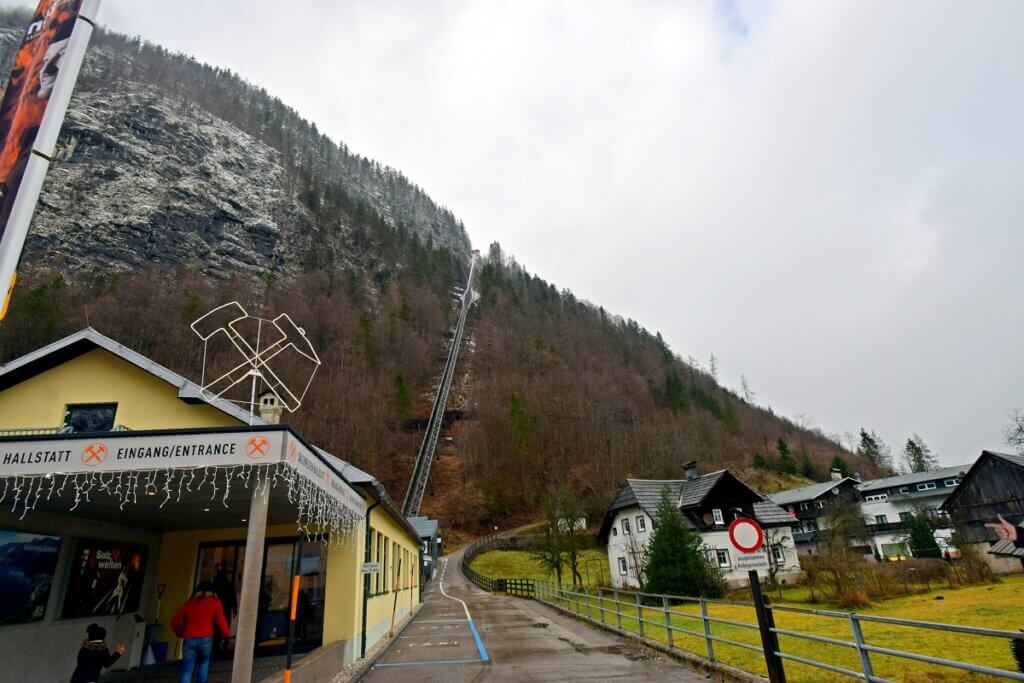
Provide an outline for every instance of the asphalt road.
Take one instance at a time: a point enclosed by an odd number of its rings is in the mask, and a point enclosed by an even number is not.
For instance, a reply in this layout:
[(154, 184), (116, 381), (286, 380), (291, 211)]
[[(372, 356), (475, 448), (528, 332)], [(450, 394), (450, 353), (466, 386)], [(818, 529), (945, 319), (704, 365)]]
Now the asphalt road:
[(627, 641), (573, 619), (535, 601), (488, 594), (472, 585), (459, 571), (461, 556), (460, 550), (443, 562), (441, 573), (424, 594), (424, 604), (415, 618), (377, 662), (364, 679), (371, 682), (414, 681), (514, 681), (520, 682), (604, 680), (617, 681), (683, 681), (695, 683), (706, 679), (675, 662), (659, 659)]

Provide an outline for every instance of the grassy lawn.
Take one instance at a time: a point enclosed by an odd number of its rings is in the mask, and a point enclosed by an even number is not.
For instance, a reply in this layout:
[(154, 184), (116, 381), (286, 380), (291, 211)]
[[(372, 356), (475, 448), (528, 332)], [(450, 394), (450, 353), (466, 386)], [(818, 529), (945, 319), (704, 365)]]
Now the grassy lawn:
[[(507, 551), (493, 550), (483, 553), (475, 558), (470, 565), (473, 570), (493, 578), (522, 578), (555, 582), (555, 574), (524, 551)], [(581, 553), (580, 570), (585, 584), (594, 586), (609, 582), (607, 556), (599, 550), (586, 550)], [(566, 566), (563, 571), (563, 583), (571, 583), (570, 569)]]
[[(858, 610), (859, 614), (886, 616), (1012, 630), (1024, 627), (1024, 577), (1011, 577), (996, 585), (934, 591), (928, 594), (893, 599), (874, 607)], [(1015, 670), (1007, 640), (876, 623), (862, 622), (863, 632), (869, 644), (994, 667)], [(871, 654), (875, 675), (901, 681), (969, 681), (1002, 680), (879, 654)], [(780, 651), (857, 671), (860, 667), (857, 653), (851, 648), (780, 635)], [(851, 624), (845, 619), (779, 611), (775, 614), (777, 627), (852, 642)], [(696, 603), (670, 607), (674, 646), (707, 656), (705, 638), (674, 630), (679, 628), (701, 633), (703, 628)], [(735, 667), (765, 675), (763, 655), (734, 645), (714, 643), (716, 659)], [(610, 591), (605, 590), (600, 600), (596, 597), (564, 606), (600, 620), (599, 604), (604, 607), (603, 619), (608, 623), (615, 623), (616, 615)], [(845, 676), (794, 662), (786, 662), (788, 680), (809, 682), (851, 680)], [(757, 629), (712, 622), (712, 635), (759, 647), (760, 641)], [(709, 617), (757, 625), (753, 608), (740, 605), (713, 604), (709, 608)], [(667, 642), (664, 611), (645, 607), (642, 611), (645, 636)], [(620, 608), (619, 618), (624, 629), (638, 633), (637, 608), (631, 604)]]

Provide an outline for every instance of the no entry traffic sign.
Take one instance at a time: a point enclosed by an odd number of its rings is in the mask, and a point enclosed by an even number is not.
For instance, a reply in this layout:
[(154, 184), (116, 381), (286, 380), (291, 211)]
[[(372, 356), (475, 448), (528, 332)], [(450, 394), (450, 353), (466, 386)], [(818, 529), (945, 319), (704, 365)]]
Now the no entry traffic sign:
[(754, 520), (747, 518), (738, 518), (733, 520), (729, 527), (728, 534), (731, 544), (742, 553), (755, 553), (761, 549), (764, 541), (764, 536), (763, 531), (759, 524)]

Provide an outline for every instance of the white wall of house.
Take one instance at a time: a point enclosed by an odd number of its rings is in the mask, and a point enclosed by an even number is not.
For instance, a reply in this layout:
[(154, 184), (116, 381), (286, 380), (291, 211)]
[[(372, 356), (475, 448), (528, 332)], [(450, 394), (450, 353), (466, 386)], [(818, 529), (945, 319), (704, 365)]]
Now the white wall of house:
[(613, 586), (620, 588), (639, 588), (641, 572), (647, 545), (650, 540), (652, 529), (652, 519), (638, 506), (621, 509), (616, 514), (608, 539), (608, 549), (609, 564)]
[[(871, 525), (886, 523), (895, 523), (915, 513), (916, 509), (923, 508), (937, 510), (955, 488), (944, 486), (944, 481), (938, 481), (936, 489), (917, 492), (915, 484), (907, 487), (910, 493), (923, 493), (932, 495), (892, 495), (882, 492), (864, 492), (865, 499), (861, 504), (861, 510), (870, 529)], [(872, 544), (881, 557), (896, 555), (897, 544), (904, 543), (908, 550), (898, 553), (903, 556), (910, 555), (907, 531), (872, 533)], [(940, 528), (935, 531), (934, 535), (939, 548), (943, 551), (950, 547), (949, 539), (952, 533), (952, 528)]]
[[(635, 589), (640, 588), (642, 566), (653, 529), (652, 520), (641, 508), (636, 506), (618, 510), (609, 533), (607, 549), (613, 587)], [(730, 545), (727, 529), (701, 532), (704, 547), (712, 559), (721, 570), (726, 581), (733, 587), (747, 585), (747, 572), (734, 569), (737, 551)], [(767, 530), (779, 546), (777, 550), (781, 568), (777, 575), (780, 580), (791, 582), (799, 578), (800, 566), (790, 527)], [(758, 572), (762, 579), (769, 577), (766, 569)]]

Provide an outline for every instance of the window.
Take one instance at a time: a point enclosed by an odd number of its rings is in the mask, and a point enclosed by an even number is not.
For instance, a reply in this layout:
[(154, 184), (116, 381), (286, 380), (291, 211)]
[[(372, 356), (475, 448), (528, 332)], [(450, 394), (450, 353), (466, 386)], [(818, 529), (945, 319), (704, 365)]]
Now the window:
[(944, 486), (948, 488), (950, 487), (954, 487), (959, 483), (959, 479), (948, 479), (944, 481)]
[(913, 521), (913, 514), (910, 512), (899, 512), (900, 521), (905, 523), (909, 523)]
[(917, 484), (917, 490), (922, 491), (933, 490), (937, 488), (936, 482), (926, 482), (924, 483)]
[(885, 493), (880, 494), (870, 495), (865, 497), (865, 502), (879, 502), (886, 501), (889, 496)]
[(636, 517), (636, 527), (638, 532), (646, 532), (646, 524), (644, 516), (641, 515)]
[(618, 563), (619, 571), (620, 575), (625, 576), (627, 575), (627, 562), (625, 557), (618, 557)]
[(382, 589), (385, 593), (389, 591), (390, 574), (388, 562), (389, 560), (389, 552), (390, 540), (385, 535), (383, 538), (383, 556), (384, 560), (381, 569), (384, 576)]
[(611, 529), (611, 534), (612, 536), (616, 536), (618, 535), (618, 531), (617, 527), (613, 526)]
[(63, 427), (66, 431), (75, 432), (100, 432), (111, 431), (114, 426), (117, 404), (80, 404), (66, 406), (63, 422)]
[(815, 506), (819, 509), (824, 509), (825, 505), (825, 501), (817, 501)]
[[(380, 531), (377, 531), (377, 539), (375, 544), (374, 542), (374, 550), (378, 566), (380, 566), (383, 570), (383, 565), (380, 563), (384, 560), (381, 555), (384, 544), (383, 537)], [(383, 571), (378, 571), (374, 576), (374, 593), (375, 595), (381, 592), (381, 583), (383, 580), (380, 575), (384, 573)]]
[(909, 493), (909, 487), (905, 486), (898, 488), (898, 493), (900, 494), (904, 494)]
[(884, 524), (888, 523), (888, 520), (886, 515), (882, 514), (883, 515), (876, 515), (875, 518), (875, 523), (878, 524)]
[(774, 560), (781, 563), (785, 562), (785, 552), (784, 547), (780, 544), (776, 544), (772, 546), (772, 552)]
[(717, 563), (720, 568), (731, 568), (731, 563), (728, 549), (715, 549)]
[(723, 514), (721, 509), (716, 508), (712, 510), (713, 517), (715, 524), (722, 525), (724, 524), (724, 519)]
[(623, 535), (630, 535), (631, 531), (630, 530), (630, 524), (628, 518), (624, 518), (621, 520), (621, 524)]
[(810, 509), (810, 503), (808, 502), (802, 502), (804, 503), (800, 503), (800, 510), (806, 510)]

